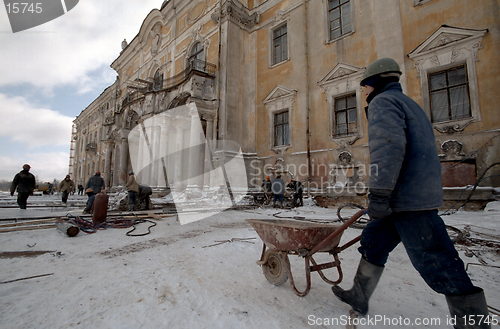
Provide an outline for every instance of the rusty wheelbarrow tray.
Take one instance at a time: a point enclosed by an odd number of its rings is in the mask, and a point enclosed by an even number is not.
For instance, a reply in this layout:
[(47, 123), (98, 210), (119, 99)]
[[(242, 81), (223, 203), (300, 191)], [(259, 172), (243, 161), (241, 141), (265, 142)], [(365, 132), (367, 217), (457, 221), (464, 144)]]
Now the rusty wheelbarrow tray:
[[(261, 258), (257, 264), (262, 266), (264, 275), (269, 282), (278, 286), (286, 282), (290, 278), (291, 287), (297, 296), (307, 296), (311, 287), (310, 272), (317, 272), (324, 281), (332, 285), (338, 284), (344, 279), (338, 254), (342, 251), (356, 243), (361, 239), (361, 234), (339, 248), (340, 238), (346, 229), (367, 211), (361, 210), (341, 225), (320, 223), (281, 219), (246, 219), (255, 230), (264, 243)], [(301, 256), (305, 259), (306, 287), (305, 291), (299, 291), (295, 286), (288, 256), (289, 254)], [(335, 261), (318, 265), (312, 256), (317, 252), (329, 252)], [(330, 280), (324, 275), (323, 270), (336, 267), (339, 278), (335, 281)]]

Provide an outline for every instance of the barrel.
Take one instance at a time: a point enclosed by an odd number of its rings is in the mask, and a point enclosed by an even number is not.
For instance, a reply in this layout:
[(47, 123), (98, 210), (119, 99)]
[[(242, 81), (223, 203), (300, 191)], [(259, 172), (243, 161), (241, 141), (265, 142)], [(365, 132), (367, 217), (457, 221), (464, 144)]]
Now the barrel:
[(92, 208), (92, 220), (95, 226), (101, 225), (102, 223), (106, 221), (109, 196), (106, 194), (101, 192), (97, 194), (93, 203)]

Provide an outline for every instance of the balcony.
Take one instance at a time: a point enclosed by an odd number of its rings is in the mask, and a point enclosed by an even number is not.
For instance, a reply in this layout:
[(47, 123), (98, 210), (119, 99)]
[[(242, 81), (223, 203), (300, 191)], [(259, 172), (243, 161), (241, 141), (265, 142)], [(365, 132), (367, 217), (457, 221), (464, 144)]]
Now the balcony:
[(184, 70), (172, 77), (166, 79), (154, 80), (151, 78), (147, 80), (140, 79), (136, 79), (134, 85), (129, 85), (128, 88), (135, 90), (127, 94), (122, 103), (122, 107), (129, 103), (142, 97), (145, 93), (164, 91), (169, 91), (176, 88), (188, 80), (192, 76), (195, 74), (204, 77), (208, 77), (214, 80), (217, 66), (214, 64), (208, 62), (194, 59), (189, 64)]
[(97, 143), (95, 142), (91, 142), (86, 145), (85, 150), (87, 152), (91, 152), (96, 153), (97, 151)]

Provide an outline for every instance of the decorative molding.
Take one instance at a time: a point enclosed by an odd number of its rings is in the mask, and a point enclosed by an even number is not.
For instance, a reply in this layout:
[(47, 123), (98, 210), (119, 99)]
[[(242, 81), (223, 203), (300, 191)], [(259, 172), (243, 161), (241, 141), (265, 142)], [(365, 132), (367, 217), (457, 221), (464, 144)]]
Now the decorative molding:
[(346, 166), (352, 163), (353, 158), (351, 153), (347, 151), (342, 151), (339, 155), (338, 157), (340, 165)]
[(263, 101), (264, 104), (266, 104), (277, 101), (277, 100), (290, 97), (294, 97), (298, 90), (294, 90), (280, 85), (277, 85), (268, 95)]
[(441, 148), (446, 155), (464, 155), (463, 151), (462, 153), (463, 148), (463, 144), (458, 141), (454, 140), (449, 140), (443, 143), (442, 142)]
[(192, 25), (193, 24), (200, 19), (205, 11), (206, 7), (206, 1), (199, 1), (199, 2), (192, 6), (189, 11), (187, 15), (187, 20), (188, 24)]
[(162, 28), (162, 23), (158, 22), (157, 22), (152, 28), (150, 32), (151, 38), (152, 39), (151, 44), (151, 55), (152, 57), (156, 56), (161, 48), (162, 36), (161, 30)]
[(463, 123), (450, 124), (440, 125), (436, 124), (434, 125), (434, 129), (443, 134), (452, 134), (456, 133), (461, 132), (470, 124), (475, 121), (474, 120), (470, 120)]
[(417, 6), (423, 5), (429, 2), (434, 1), (432, 0), (413, 0), (414, 4), (414, 7)]
[(444, 154), (439, 154), (440, 159), (443, 161), (458, 161), (463, 160), (466, 156), (466, 155), (463, 151), (463, 144), (460, 142), (456, 140), (447, 140), (441, 144), (441, 149), (443, 153)]
[(479, 102), (479, 95), (476, 68), (476, 62), (479, 61), (478, 56), (478, 51), (483, 48), (481, 42), (488, 30), (477, 30), (460, 28), (443, 25), (433, 33), (416, 48), (406, 56), (414, 60), (413, 66), (417, 71), (417, 76), (421, 81), (423, 110), (431, 117), (431, 103), (428, 76), (432, 73), (448, 69), (462, 65), (465, 65), (467, 72), (470, 101), (471, 118), (450, 123), (434, 123), (435, 129), (442, 133), (452, 133), (461, 131), (469, 124), (474, 121), (481, 121), (481, 116)]
[(223, 21), (228, 20), (236, 24), (247, 31), (250, 32), (251, 29), (260, 22), (260, 14), (256, 12), (250, 14), (248, 9), (247, 9), (237, 1), (229, 0), (222, 4), (222, 15), (220, 9), (215, 10), (211, 15), (211, 19), (214, 23), (218, 23), (221, 16)]
[[(487, 29), (483, 30), (476, 30), (453, 27), (443, 25), (431, 35), (408, 55), (408, 57), (415, 60), (420, 66), (424, 63), (426, 59), (430, 59), (435, 65), (445, 65), (455, 61), (460, 57), (462, 51), (466, 49), (472, 52), (475, 61), (477, 61), (477, 50), (482, 49), (481, 40), (488, 31)], [(442, 49), (446, 49), (443, 54)]]

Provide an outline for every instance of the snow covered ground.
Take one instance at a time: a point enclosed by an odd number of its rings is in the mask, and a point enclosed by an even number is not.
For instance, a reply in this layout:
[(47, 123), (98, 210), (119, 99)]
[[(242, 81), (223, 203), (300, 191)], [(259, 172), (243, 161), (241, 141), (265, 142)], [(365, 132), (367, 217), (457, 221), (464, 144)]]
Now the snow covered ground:
[[(72, 239), (56, 229), (0, 233), (0, 325), (1, 329), (20, 328), (280, 328), (346, 328), (350, 307), (335, 298), (330, 288), (316, 273), (311, 273), (312, 287), (307, 297), (299, 297), (294, 294), (288, 281), (280, 286), (273, 286), (265, 278), (260, 267), (255, 262), (261, 257), (262, 241), (245, 219), (255, 218), (266, 219), (280, 217), (302, 217), (306, 220), (336, 220), (336, 210), (309, 205), (293, 210), (281, 210), (269, 208), (223, 212), (208, 218), (181, 226), (174, 216), (157, 220), (149, 235), (131, 237), (125, 235), (130, 229), (105, 229), (93, 234), (80, 233)], [(371, 299), (369, 315), (363, 321), (372, 321), (356, 328), (451, 328), (448, 309), (444, 296), (434, 293), (424, 282), (413, 268), (401, 244), (391, 255), (379, 284)], [(492, 248), (476, 245), (467, 247), (457, 246), (464, 263), (483, 264), (488, 266), (468, 265), (468, 272), (476, 286), (484, 287), (489, 306), (500, 309), (500, 254)], [(491, 238), (500, 239), (500, 202), (493, 202), (483, 212), (460, 212), (443, 217), (446, 223), (462, 229), (469, 223), (472, 235), (484, 239)], [(355, 245), (340, 254), (344, 276), (341, 286), (349, 289), (360, 258)], [(292, 271), (299, 290), (305, 287), (304, 262), (302, 258), (291, 256)], [(6, 253), (19, 251), (40, 252), (36, 257), (8, 257)], [(345, 242), (360, 234), (360, 229), (347, 229), (341, 240)], [(146, 232), (150, 223), (141, 223), (133, 234)], [(318, 253), (317, 262), (332, 260), (327, 254)], [(2, 282), (45, 274), (49, 275), (36, 278), (4, 283)]]

